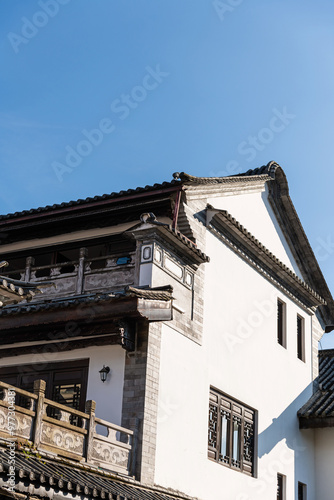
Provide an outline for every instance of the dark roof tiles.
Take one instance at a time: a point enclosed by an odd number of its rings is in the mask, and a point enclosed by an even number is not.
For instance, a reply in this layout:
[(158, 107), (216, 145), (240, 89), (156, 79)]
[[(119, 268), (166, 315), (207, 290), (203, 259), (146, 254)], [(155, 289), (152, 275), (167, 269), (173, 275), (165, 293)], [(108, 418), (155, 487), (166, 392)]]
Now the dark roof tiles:
[(133, 189), (123, 190), (117, 192), (113, 192), (109, 194), (105, 194), (92, 197), (89, 197), (85, 199), (72, 200), (68, 202), (63, 202), (58, 204), (48, 205), (42, 207), (34, 208), (29, 210), (25, 210), (18, 212), (0, 215), (0, 220), (12, 219), (19, 217), (41, 213), (59, 209), (81, 205), (89, 204), (89, 203), (112, 199), (135, 194), (138, 193), (144, 193), (149, 191), (153, 191), (175, 186), (176, 186), (180, 183), (174, 180), (173, 180), (169, 182), (156, 183), (152, 185), (147, 185), (144, 187), (138, 187)]
[[(29, 490), (35, 497), (39, 497), (39, 486), (47, 485), (49, 491), (59, 490), (65, 497), (69, 495), (69, 490), (74, 494), (84, 493), (87, 498), (106, 498), (112, 500), (195, 500), (178, 492), (153, 486), (146, 486), (130, 478), (120, 477), (102, 470), (79, 464), (66, 464), (61, 461), (37, 458), (30, 454), (29, 460), (18, 451), (15, 455), (15, 463), (16, 477), (20, 483), (15, 486), (15, 491), (27, 492), (25, 483), (29, 482)], [(0, 475), (4, 481), (9, 480), (7, 476), (9, 457), (8, 452), (0, 448)]]
[(111, 301), (122, 299), (129, 297), (135, 297), (150, 300), (159, 300), (168, 301), (172, 299), (172, 294), (173, 288), (169, 286), (163, 287), (149, 288), (128, 286), (121, 290), (85, 295), (78, 295), (70, 297), (49, 299), (31, 303), (22, 302), (21, 304), (10, 305), (0, 308), (0, 316), (32, 313), (54, 309), (63, 309), (77, 306), (81, 304), (87, 304), (105, 301)]
[[(171, 182), (166, 181), (142, 187), (133, 188), (116, 192), (112, 192), (109, 194), (98, 195), (93, 197), (88, 197), (84, 199), (72, 200), (68, 202), (63, 202), (58, 204), (48, 205), (18, 212), (0, 215), (0, 221), (25, 216), (41, 213), (64, 208), (87, 204), (100, 201), (112, 199), (130, 195), (179, 186), (182, 182), (193, 184), (210, 184), (236, 182), (239, 177), (270, 176), (272, 177), (275, 170), (278, 166), (276, 162), (271, 162), (267, 165), (253, 170), (248, 170), (247, 172), (225, 177), (200, 177), (192, 176), (184, 172), (172, 174), (174, 178)], [(253, 179), (247, 179), (251, 181)]]
[(326, 350), (319, 351), (319, 376), (317, 382), (317, 390), (298, 412), (298, 417), (305, 419), (326, 419), (334, 417), (334, 349)]

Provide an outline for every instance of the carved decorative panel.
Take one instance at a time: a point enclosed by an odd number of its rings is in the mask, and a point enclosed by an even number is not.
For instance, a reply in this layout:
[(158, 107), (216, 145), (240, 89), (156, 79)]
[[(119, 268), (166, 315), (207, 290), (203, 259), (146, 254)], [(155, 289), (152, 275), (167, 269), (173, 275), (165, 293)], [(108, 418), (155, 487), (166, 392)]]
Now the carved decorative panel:
[(75, 432), (49, 423), (43, 422), (42, 427), (41, 443), (51, 446), (56, 447), (61, 449), (78, 455), (83, 456), (84, 452), (84, 435)]
[(130, 284), (134, 282), (134, 268), (124, 268), (115, 270), (100, 272), (95, 272), (91, 274), (87, 274), (85, 277), (85, 291), (88, 291), (98, 289), (110, 288), (112, 286)]
[(127, 469), (128, 463), (129, 451), (108, 443), (99, 441), (95, 438), (93, 442), (92, 458), (95, 460), (101, 461), (111, 465), (115, 465)]
[[(21, 437), (30, 440), (32, 433), (32, 417), (24, 414), (20, 414), (16, 408), (15, 415), (15, 420), (8, 419), (8, 408), (0, 408), (0, 428), (3, 432), (7, 432), (9, 436), (10, 435)], [(11, 425), (13, 428), (12, 435), (9, 428)]]

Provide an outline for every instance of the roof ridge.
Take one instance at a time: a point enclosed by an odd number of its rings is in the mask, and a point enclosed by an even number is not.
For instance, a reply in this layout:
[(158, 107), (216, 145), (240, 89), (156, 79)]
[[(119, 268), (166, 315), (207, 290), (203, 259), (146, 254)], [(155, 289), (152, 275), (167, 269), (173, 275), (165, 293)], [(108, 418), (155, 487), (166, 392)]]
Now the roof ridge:
[(227, 176), (217, 177), (199, 177), (188, 174), (185, 172), (177, 172), (173, 173), (173, 178), (182, 182), (186, 182), (192, 184), (214, 184), (236, 182), (240, 181), (240, 177), (244, 181), (252, 181), (256, 178), (266, 179), (269, 180), (275, 178), (276, 169), (281, 168), (278, 163), (274, 161), (270, 161), (268, 164), (254, 169), (250, 169), (245, 172), (231, 175)]

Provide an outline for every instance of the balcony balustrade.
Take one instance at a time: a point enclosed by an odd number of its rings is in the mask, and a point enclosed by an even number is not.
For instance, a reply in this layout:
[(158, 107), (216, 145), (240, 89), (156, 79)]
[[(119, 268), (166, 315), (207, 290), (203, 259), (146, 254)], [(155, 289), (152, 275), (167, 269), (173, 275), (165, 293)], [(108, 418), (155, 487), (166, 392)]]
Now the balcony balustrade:
[[(135, 444), (133, 431), (95, 417), (95, 401), (87, 401), (85, 413), (45, 398), (46, 382), (38, 379), (34, 384), (34, 394), (12, 386), (0, 381), (0, 438), (21, 443), (21, 446), (40, 453), (45, 452), (65, 458), (99, 467), (107, 470), (126, 475), (131, 475), (135, 458), (134, 454)], [(97, 424), (107, 435), (99, 434), (96, 429)]]
[(73, 295), (124, 289), (125, 285), (133, 285), (135, 282), (135, 252), (120, 253), (93, 258), (88, 258), (86, 249), (81, 247), (80, 252), (79, 260), (40, 266), (35, 266), (33, 257), (26, 258), (26, 265), (25, 269), (9, 270), (4, 269), (2, 273), (3, 276), (24, 281), (30, 283), (48, 281), (53, 281), (56, 287), (49, 287), (43, 290), (43, 298), (48, 299), (59, 297), (65, 297)]

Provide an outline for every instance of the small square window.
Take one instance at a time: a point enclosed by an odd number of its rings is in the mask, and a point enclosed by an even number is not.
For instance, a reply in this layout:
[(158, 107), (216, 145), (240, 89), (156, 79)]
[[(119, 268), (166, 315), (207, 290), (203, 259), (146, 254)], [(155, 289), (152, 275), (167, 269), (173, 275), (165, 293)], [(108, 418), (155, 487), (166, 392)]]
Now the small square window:
[(301, 361), (305, 362), (305, 323), (304, 318), (300, 317), (302, 316), (297, 315), (297, 356)]

